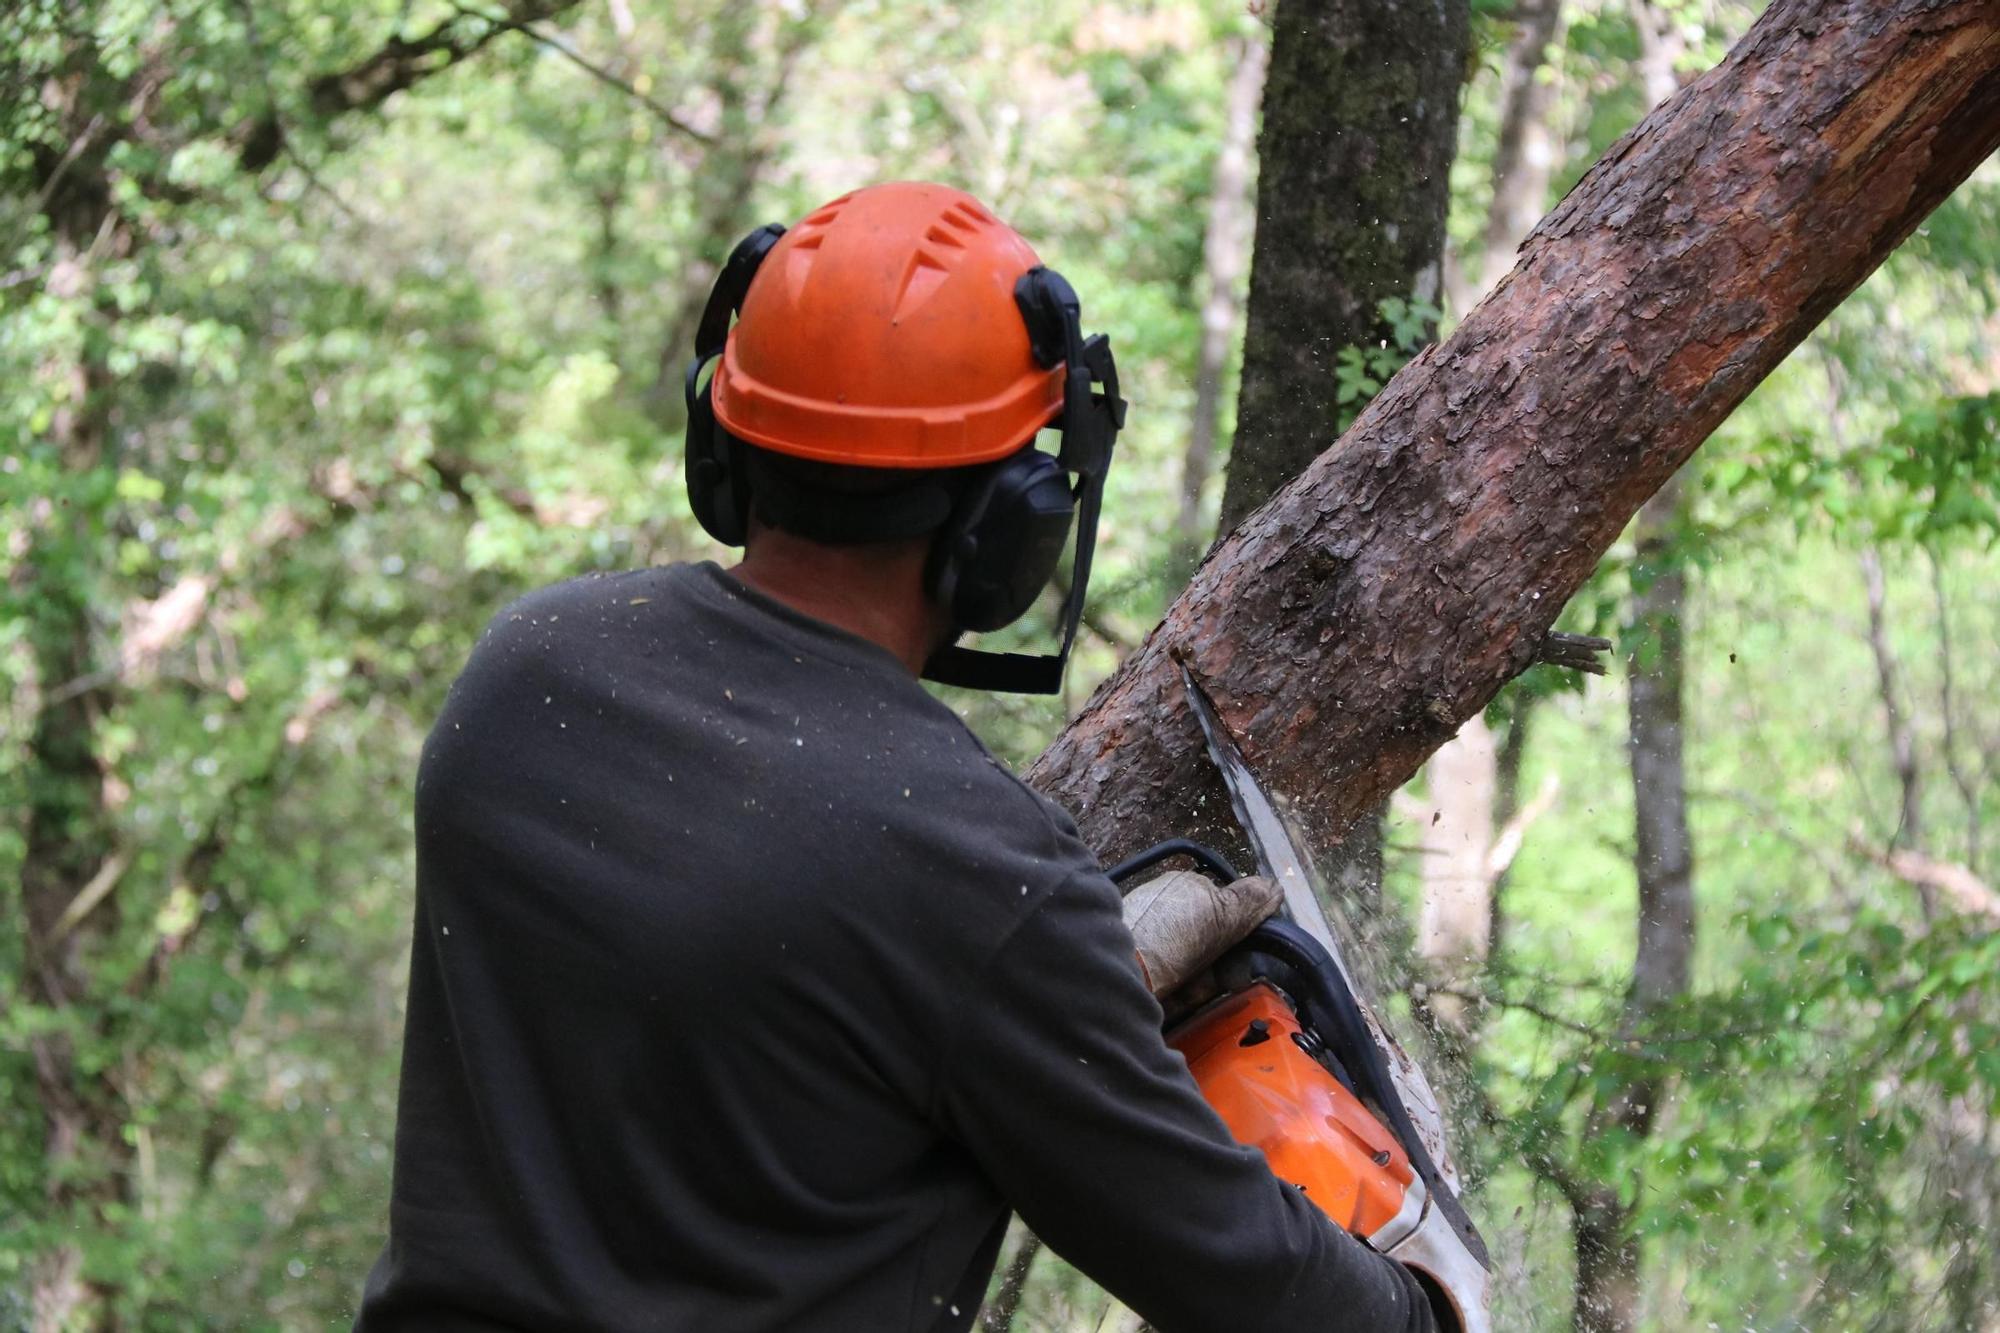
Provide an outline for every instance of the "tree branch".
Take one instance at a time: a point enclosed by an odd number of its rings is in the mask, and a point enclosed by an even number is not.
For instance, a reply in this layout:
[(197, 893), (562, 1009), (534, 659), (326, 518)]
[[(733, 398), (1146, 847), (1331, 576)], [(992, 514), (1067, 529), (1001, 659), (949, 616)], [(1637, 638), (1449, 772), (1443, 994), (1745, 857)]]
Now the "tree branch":
[(50, 928), (42, 944), (43, 948), (53, 950), (94, 910), (105, 900), (116, 887), (131, 860), (130, 851), (122, 849), (106, 857), (96, 872), (68, 904)]
[(674, 131), (705, 145), (714, 145), (715, 136), (690, 124), (670, 108), (609, 69), (588, 59), (562, 38), (546, 34), (524, 19), (494, 16), (455, 0), (449, 0), (455, 10), (464, 15), (482, 19), (504, 31), (515, 31), (557, 54), (594, 78), (619, 92), (648, 111)]
[[(390, 97), (469, 58), (507, 30), (524, 30), (528, 21), (550, 17), (573, 7), (579, 0), (515, 0), (507, 16), (497, 17), (463, 9), (416, 38), (393, 35), (368, 57), (344, 69), (317, 77), (307, 86), (307, 104), (319, 118), (330, 121), (350, 113), (378, 108)], [(274, 104), (261, 116), (240, 127), (235, 137), (240, 146), (237, 160), (244, 170), (255, 173), (270, 165), (285, 147), (287, 137)], [(469, 18), (483, 21), (484, 26), (474, 29), (464, 21)]]
[(1599, 655), (1609, 653), (1613, 646), (1609, 638), (1552, 631), (1543, 637), (1534, 654), (1532, 665), (1551, 665), (1597, 675), (1606, 675), (1607, 667)]
[(1857, 835), (1849, 839), (1849, 846), (1858, 855), (1888, 870), (1899, 878), (1925, 892), (1941, 892), (1961, 912), (2000, 924), (2000, 894), (1966, 867), (1930, 856), (1911, 848), (1876, 849)]

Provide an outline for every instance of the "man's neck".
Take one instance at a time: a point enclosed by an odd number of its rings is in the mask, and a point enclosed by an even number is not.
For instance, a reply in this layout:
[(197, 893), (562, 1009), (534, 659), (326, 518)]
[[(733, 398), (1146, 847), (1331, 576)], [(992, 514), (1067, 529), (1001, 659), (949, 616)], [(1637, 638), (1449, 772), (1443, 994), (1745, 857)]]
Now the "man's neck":
[(925, 540), (857, 546), (829, 546), (760, 526), (732, 575), (803, 614), (862, 637), (886, 649), (916, 675), (949, 632), (942, 615), (925, 594), (923, 577), (929, 542)]

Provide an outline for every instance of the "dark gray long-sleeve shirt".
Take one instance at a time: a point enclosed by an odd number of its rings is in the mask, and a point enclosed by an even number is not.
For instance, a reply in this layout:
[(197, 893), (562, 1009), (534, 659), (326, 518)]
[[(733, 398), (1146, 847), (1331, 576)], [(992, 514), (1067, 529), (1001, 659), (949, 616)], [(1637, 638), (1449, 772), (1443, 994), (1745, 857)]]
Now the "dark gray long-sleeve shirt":
[(1011, 1207), (1054, 1248), (1163, 1330), (1426, 1330), (1414, 1282), (1339, 1230), (1230, 1137), (1159, 1034), (1161, 1014), (1138, 973), (1115, 893), (1064, 813), (1017, 781), (888, 653), (700, 564), (581, 579), (532, 594), (496, 617), (455, 686), (424, 751), (417, 796), (417, 909), (388, 1246), (368, 1281), (358, 1330), (686, 1330), (690, 1333), (966, 1330), (975, 1316)]

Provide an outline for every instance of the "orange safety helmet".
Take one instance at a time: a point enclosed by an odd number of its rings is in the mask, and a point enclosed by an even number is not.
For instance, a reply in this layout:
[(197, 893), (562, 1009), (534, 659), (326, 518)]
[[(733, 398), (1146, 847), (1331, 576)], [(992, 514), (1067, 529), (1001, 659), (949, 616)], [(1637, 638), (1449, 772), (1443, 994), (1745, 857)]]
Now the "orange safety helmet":
[[(933, 535), (925, 586), (961, 630), (994, 630), (1026, 613), (1059, 564), (1075, 514), (1076, 552), (1060, 653), (1045, 658), (942, 648), (924, 668), (927, 678), (976, 688), (1054, 693), (1080, 620), (1105, 478), (1125, 408), (1107, 338), (1082, 335), (1076, 293), (1013, 231), (963, 191), (906, 181), (857, 190), (817, 209), (791, 230), (768, 224), (740, 242), (720, 272), (701, 319), (685, 381), (688, 416), (685, 462), (690, 503), (703, 529), (728, 546), (747, 541), (754, 478), (759, 516), (818, 540), (838, 543)], [(835, 494), (798, 484), (774, 464), (786, 457), (812, 465), (908, 473), (909, 483)], [(1061, 451), (1052, 457), (1032, 447), (1037, 431), (1052, 424), (1061, 429)]]
[(851, 192), (817, 209), (784, 235), (767, 254), (714, 374), (712, 392), (716, 421), (734, 436), (776, 452), (823, 462), (878, 468), (940, 468), (985, 463), (1015, 452), (1062, 409), (1063, 367), (1038, 364), (1013, 289), (1040, 261), (1026, 241), (969, 195), (936, 183), (889, 183)]

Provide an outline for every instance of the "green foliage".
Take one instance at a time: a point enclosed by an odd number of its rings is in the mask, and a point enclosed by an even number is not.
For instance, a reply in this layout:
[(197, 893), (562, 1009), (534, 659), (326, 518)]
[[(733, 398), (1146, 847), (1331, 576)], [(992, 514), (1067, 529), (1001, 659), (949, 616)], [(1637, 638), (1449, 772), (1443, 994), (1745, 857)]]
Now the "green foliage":
[(1372, 347), (1341, 347), (1334, 370), (1337, 385), (1336, 400), (1342, 409), (1338, 429), (1343, 434), (1367, 404), (1407, 362), (1432, 341), (1442, 311), (1431, 303), (1392, 297), (1378, 303), (1378, 315), (1389, 336)]

